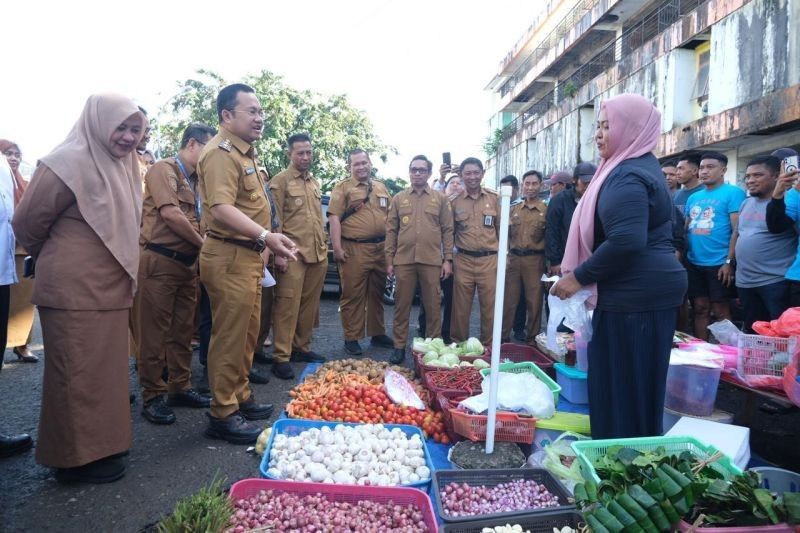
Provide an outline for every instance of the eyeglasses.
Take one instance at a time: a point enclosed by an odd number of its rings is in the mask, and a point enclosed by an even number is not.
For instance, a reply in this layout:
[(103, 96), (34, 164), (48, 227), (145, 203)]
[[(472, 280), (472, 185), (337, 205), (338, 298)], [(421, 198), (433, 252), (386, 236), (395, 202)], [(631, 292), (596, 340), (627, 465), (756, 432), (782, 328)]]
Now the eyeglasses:
[(410, 173), (413, 174), (425, 174), (429, 172), (430, 171), (426, 168), (411, 167), (410, 169)]
[(257, 116), (260, 118), (264, 118), (265, 114), (263, 110), (264, 109), (260, 109), (250, 108), (251, 109), (241, 110), (237, 110), (235, 109), (231, 111), (235, 113), (238, 112), (242, 113), (243, 112), (248, 114), (251, 118), (255, 118)]

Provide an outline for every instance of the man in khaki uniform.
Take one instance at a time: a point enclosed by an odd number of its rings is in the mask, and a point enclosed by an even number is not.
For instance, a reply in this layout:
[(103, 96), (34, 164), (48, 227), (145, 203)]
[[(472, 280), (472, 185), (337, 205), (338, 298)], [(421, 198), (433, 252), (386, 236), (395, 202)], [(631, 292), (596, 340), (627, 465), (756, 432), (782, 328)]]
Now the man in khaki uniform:
[[(171, 424), (177, 419), (170, 406), (208, 407), (211, 399), (191, 389), (191, 345), (197, 290), (197, 257), (203, 242), (199, 225), (200, 209), (195, 170), (202, 148), (217, 131), (203, 124), (192, 124), (184, 131), (180, 150), (176, 156), (164, 159), (153, 165), (145, 176), (138, 285), (133, 309), (136, 337), (139, 341), (138, 373), (143, 402), (142, 415), (153, 424)], [(169, 376), (168, 385), (162, 378), (162, 371), (166, 365)], [(164, 396), (167, 392), (170, 396), (166, 402)]]
[(275, 260), (277, 282), (273, 307), (273, 359), (272, 372), (281, 379), (294, 379), (294, 373), (289, 361), (322, 362), (326, 359), (310, 350), (312, 332), (319, 309), (319, 303), (327, 266), (327, 245), (322, 219), (320, 186), (309, 170), (313, 157), (311, 141), (306, 134), (296, 134), (289, 137), (287, 144), (290, 163), (289, 167), (275, 176), (269, 184), (274, 199), (279, 225), (279, 231), (297, 243), (299, 260), (291, 263), (279, 257)]
[(256, 155), (252, 143), (260, 138), (263, 125), (263, 110), (252, 88), (242, 84), (235, 84), (223, 88), (218, 95), (217, 108), (221, 132), (207, 143), (198, 162), (199, 186), (203, 203), (203, 221), (207, 228), (207, 237), (200, 252), (200, 276), (209, 296), (213, 318), (208, 360), (209, 379), (212, 396), (209, 426), (205, 435), (234, 443), (245, 444), (255, 442), (262, 428), (246, 421), (266, 419), (272, 415), (273, 405), (256, 403), (250, 390), (248, 380), (260, 319), (261, 284), (268, 247), (279, 257), (294, 259), (295, 245), (284, 236), (270, 232), (270, 206), (257, 170)]
[(362, 350), (359, 341), (365, 334), (372, 337), (372, 345), (391, 348), (394, 344), (385, 334), (383, 297), (387, 275), (384, 251), (384, 243), (386, 236), (386, 216), (389, 209), (390, 196), (384, 184), (372, 179), (372, 165), (369, 156), (364, 150), (356, 149), (348, 154), (347, 163), (352, 177), (336, 184), (332, 191), (328, 211), (328, 218), (334, 257), (338, 264), (341, 287), (340, 305), (346, 352), (353, 355), (362, 355)]
[(460, 166), (461, 176), (466, 190), (451, 202), (454, 221), (454, 242), (457, 249), (454, 265), (453, 307), (451, 329), (451, 338), (458, 343), (469, 338), (469, 322), (474, 294), (477, 289), (480, 308), (480, 342), (485, 345), (491, 344), (493, 324), (499, 226), (498, 195), (494, 192), (481, 187), (484, 171), (482, 162), (476, 158), (466, 158)]
[(506, 272), (502, 337), (503, 342), (508, 342), (520, 296), (520, 288), (523, 288), (527, 310), (526, 339), (527, 344), (533, 344), (541, 326), (542, 290), (543, 286), (541, 277), (545, 270), (545, 262), (544, 258), (546, 217), (547, 205), (538, 197), (541, 187), (542, 176), (536, 171), (530, 171), (523, 174), (522, 189), (524, 201), (511, 207), (509, 233), (509, 253)]
[(396, 365), (404, 361), (410, 312), (416, 288), (419, 283), (423, 307), (426, 312), (426, 333), (432, 337), (441, 337), (441, 297), (440, 280), (448, 278), (452, 274), (453, 220), (449, 201), (443, 193), (433, 190), (427, 185), (432, 169), (432, 162), (421, 154), (413, 158), (409, 167), (411, 187), (397, 194), (392, 200), (387, 224), (386, 261), (389, 275), (396, 278), (394, 326), (394, 352), (389, 361)]

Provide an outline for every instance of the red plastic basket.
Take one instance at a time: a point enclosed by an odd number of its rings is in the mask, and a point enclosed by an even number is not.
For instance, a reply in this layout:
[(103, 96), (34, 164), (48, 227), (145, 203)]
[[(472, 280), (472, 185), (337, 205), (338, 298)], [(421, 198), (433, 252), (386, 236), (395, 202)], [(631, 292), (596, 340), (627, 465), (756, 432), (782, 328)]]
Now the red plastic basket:
[[(549, 357), (533, 346), (513, 343), (505, 343), (500, 345), (500, 360), (501, 364), (509, 361), (513, 363), (532, 362), (547, 373), (550, 377), (555, 378), (554, 361)], [(485, 359), (490, 362), (491, 349), (489, 349)]]
[[(459, 391), (443, 391), (437, 394), (437, 402), (445, 414), (443, 418), (448, 435), (454, 434), (462, 436), (473, 441), (485, 441), (487, 433), (487, 423), (488, 417), (484, 415), (474, 415), (457, 409), (457, 404), (468, 396), (464, 393)], [(536, 424), (536, 418), (521, 416), (515, 413), (499, 411), (496, 414), (495, 440), (500, 441), (523, 443), (531, 444), (534, 439)]]
[[(435, 368), (437, 370), (426, 372), (423, 378), (423, 383), (426, 388), (435, 394), (437, 394), (445, 390), (455, 390), (451, 388), (438, 387), (430, 381), (430, 375), (434, 373), (439, 373), (448, 372), (452, 370), (450, 369)], [(476, 394), (480, 393), (482, 389), (479, 383), (476, 388), (473, 392)], [(465, 393), (470, 391), (463, 390), (464, 394)], [(478, 369), (474, 370), (479, 373)]]
[(415, 505), (423, 515), (423, 519), (430, 532), (438, 532), (438, 526), (431, 500), (427, 494), (419, 490), (411, 488), (327, 484), (258, 479), (245, 479), (235, 483), (231, 488), (229, 496), (233, 500), (250, 497), (258, 494), (262, 490), (270, 490), (278, 492), (285, 492), (299, 495), (322, 494), (332, 501), (354, 503), (365, 500), (383, 503), (392, 502), (399, 505)]
[[(445, 369), (445, 368), (438, 366), (427, 365), (423, 363), (424, 354), (413, 350), (412, 353), (416, 374), (424, 381), (425, 374), (430, 371), (439, 371)], [(460, 361), (472, 362), (478, 359), (482, 359), (488, 362), (490, 350), (487, 348), (482, 356), (471, 356), (459, 355)]]

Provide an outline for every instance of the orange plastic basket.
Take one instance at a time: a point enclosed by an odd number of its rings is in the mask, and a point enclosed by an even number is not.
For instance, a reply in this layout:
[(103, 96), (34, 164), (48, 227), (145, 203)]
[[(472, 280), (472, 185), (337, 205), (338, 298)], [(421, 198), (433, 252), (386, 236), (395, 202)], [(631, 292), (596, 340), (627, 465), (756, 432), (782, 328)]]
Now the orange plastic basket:
[[(437, 394), (437, 401), (445, 414), (443, 418), (447, 432), (452, 437), (451, 433), (459, 435), (473, 441), (485, 441), (487, 433), (487, 416), (470, 414), (457, 409), (457, 404), (468, 396), (464, 393), (459, 391), (442, 391)], [(511, 412), (499, 411), (496, 413), (495, 440), (501, 441), (532, 444), (534, 439), (536, 424), (536, 418), (523, 416)]]

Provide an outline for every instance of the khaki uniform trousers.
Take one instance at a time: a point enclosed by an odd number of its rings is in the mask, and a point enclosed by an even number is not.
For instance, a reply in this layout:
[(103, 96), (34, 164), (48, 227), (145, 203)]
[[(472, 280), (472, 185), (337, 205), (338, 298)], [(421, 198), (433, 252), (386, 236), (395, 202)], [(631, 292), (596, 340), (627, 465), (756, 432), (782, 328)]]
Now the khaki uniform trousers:
[[(193, 321), (197, 302), (197, 283), (196, 266), (188, 267), (179, 262), (147, 250), (141, 250), (135, 308), (136, 337), (139, 341), (138, 374), (144, 403), (161, 394), (175, 394), (191, 388), (191, 369)], [(168, 371), (170, 383), (164, 383), (161, 375), (165, 366)]]
[(318, 317), (320, 299), (328, 263), (327, 258), (317, 263), (307, 263), (301, 260), (289, 262), (287, 271), (283, 273), (277, 271), (274, 303), (273, 304), (273, 362), (288, 362), (293, 349), (305, 352), (310, 351), (311, 339), (314, 325)]
[(394, 269), (396, 281), (394, 321), (394, 348), (404, 348), (407, 342), (410, 313), (417, 285), (419, 282), (422, 305), (425, 311), (426, 325), (426, 333), (428, 337), (436, 338), (441, 336), (441, 287), (440, 282), (441, 266), (418, 264), (396, 265)]
[(494, 314), (496, 283), (497, 254), (483, 257), (474, 257), (456, 252), (454, 260), (453, 304), (451, 326), (451, 337), (454, 342), (461, 342), (469, 338), (469, 325), (474, 295), (477, 289), (480, 308), (480, 334), (479, 338), (482, 344), (487, 345), (491, 344)]
[(365, 326), (367, 336), (385, 335), (384, 310), (382, 298), (385, 290), (387, 277), (384, 243), (358, 243), (342, 239), (342, 247), (348, 258), (346, 262), (338, 264), (341, 287), (340, 305), (341, 309), (341, 319), (345, 341), (357, 341), (365, 336)]
[(213, 317), (208, 359), (209, 382), (212, 395), (211, 416), (223, 419), (237, 411), (239, 404), (248, 400), (251, 394), (248, 379), (260, 323), (261, 285), (264, 265), (260, 253), (212, 238), (206, 238), (200, 254), (200, 278), (208, 293)]
[(516, 256), (509, 253), (506, 271), (502, 339), (509, 339), (520, 294), (520, 285), (523, 286), (527, 310), (526, 339), (527, 344), (533, 344), (541, 326), (542, 297), (543, 287), (541, 277), (544, 272), (545, 262), (543, 253), (529, 256)]

